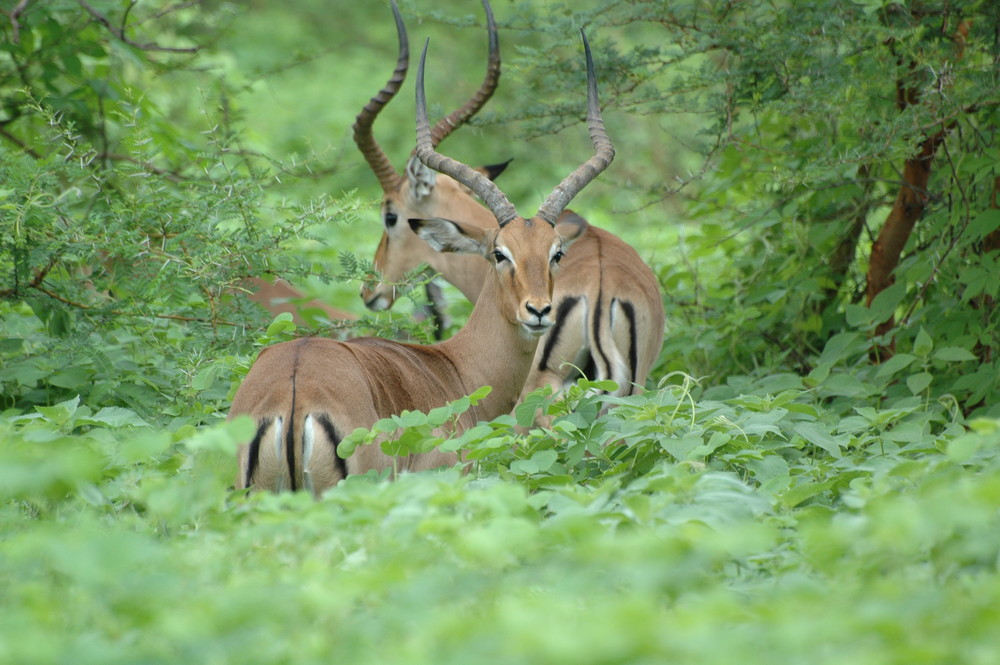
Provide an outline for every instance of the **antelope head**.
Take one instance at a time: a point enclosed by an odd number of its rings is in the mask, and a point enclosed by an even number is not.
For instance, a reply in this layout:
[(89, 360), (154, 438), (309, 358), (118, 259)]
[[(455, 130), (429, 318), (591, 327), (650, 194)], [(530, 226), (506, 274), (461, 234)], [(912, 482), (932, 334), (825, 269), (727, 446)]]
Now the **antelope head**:
[[(588, 98), (588, 127), (595, 154), (564, 179), (545, 200), (535, 216), (528, 218), (521, 217), (507, 198), (491, 179), (479, 171), (437, 152), (433, 132), (428, 122), (424, 86), (424, 70), (428, 47), (425, 43), (418, 69), (416, 89), (416, 155), (422, 163), (462, 184), (482, 199), (494, 216), (497, 226), (491, 229), (479, 229), (481, 252), (497, 272), (502, 286), (507, 292), (518, 296), (504, 314), (509, 322), (517, 321), (528, 335), (540, 335), (555, 323), (552, 308), (552, 275), (565, 249), (586, 229), (586, 221), (574, 216), (564, 221), (557, 221), (561, 213), (573, 198), (611, 163), (615, 152), (605, 131), (600, 111), (592, 55), (585, 35), (581, 30), (586, 58)], [(427, 221), (413, 219), (410, 225), (438, 251), (451, 250), (449, 243), (438, 241), (426, 228)], [(546, 281), (547, 296), (540, 295), (538, 284)], [(547, 252), (529, 251), (530, 247), (547, 248)], [(438, 219), (437, 224), (456, 224)], [(468, 229), (468, 224), (458, 227)]]
[[(379, 113), (396, 95), (406, 76), (409, 60), (408, 41), (405, 26), (396, 3), (392, 0), (391, 4), (396, 24), (399, 46), (396, 66), (392, 76), (380, 92), (372, 98), (357, 117), (354, 126), (354, 139), (384, 191), (381, 212), (383, 232), (372, 263), (382, 276), (381, 282), (363, 284), (360, 295), (370, 309), (378, 311), (390, 308), (396, 299), (395, 285), (407, 274), (424, 263), (439, 273), (442, 259), (466, 265), (460, 273), (466, 277), (456, 285), (474, 302), (482, 285), (481, 270), (475, 257), (451, 256), (444, 259), (415, 234), (404, 221), (410, 218), (436, 217), (477, 222), (479, 226), (488, 227), (494, 224), (490, 213), (475, 201), (469, 189), (448, 176), (441, 176), (411, 155), (402, 174), (397, 172), (373, 136), (372, 127)], [(432, 143), (435, 147), (456, 129), (473, 117), (491, 97), (499, 81), (500, 59), (496, 24), (488, 0), (483, 0), (489, 32), (489, 51), (486, 77), (477, 92), (461, 107), (442, 119), (430, 130)], [(491, 179), (497, 177), (508, 164), (504, 163), (481, 168), (481, 173)]]

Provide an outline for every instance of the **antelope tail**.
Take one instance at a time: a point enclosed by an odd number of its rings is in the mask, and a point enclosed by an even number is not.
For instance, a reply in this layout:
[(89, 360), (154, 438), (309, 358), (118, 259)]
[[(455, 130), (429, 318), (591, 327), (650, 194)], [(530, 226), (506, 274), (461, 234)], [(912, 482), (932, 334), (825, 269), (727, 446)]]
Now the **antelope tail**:
[(256, 490), (264, 489), (274, 491), (305, 489), (315, 493), (317, 487), (329, 487), (348, 475), (347, 462), (337, 455), (337, 447), (341, 438), (329, 415), (324, 412), (297, 413), (295, 379), (293, 374), (290, 408), (288, 414), (260, 417), (255, 435), (251, 441), (239, 450), (240, 473), (236, 485), (238, 489), (252, 488)]

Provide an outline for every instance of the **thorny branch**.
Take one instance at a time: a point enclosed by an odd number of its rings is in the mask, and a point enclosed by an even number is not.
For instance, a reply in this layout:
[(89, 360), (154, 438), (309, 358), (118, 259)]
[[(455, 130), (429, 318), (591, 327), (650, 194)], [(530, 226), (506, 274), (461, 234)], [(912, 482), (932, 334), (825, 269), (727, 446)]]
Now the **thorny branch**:
[(12, 40), (14, 44), (20, 44), (20, 24), (19, 19), (29, 5), (31, 0), (21, 0), (12, 10), (8, 11), (0, 10), (3, 13), (7, 15), (11, 23), (12, 29)]
[(126, 11), (121, 28), (113, 25), (109, 19), (95, 9), (85, 0), (78, 0), (80, 6), (90, 14), (94, 19), (100, 23), (119, 40), (129, 45), (144, 51), (156, 51), (174, 53), (195, 53), (199, 51), (198, 47), (170, 47), (162, 46), (154, 42), (140, 43), (128, 37), (125, 31), (125, 22), (129, 11), (133, 5), (130, 4)]

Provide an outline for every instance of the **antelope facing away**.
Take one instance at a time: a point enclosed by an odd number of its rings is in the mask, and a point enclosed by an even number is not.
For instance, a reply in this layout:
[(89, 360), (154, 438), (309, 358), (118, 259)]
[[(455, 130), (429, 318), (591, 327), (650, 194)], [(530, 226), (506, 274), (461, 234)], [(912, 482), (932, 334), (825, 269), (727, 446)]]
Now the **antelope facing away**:
[(272, 282), (259, 278), (249, 278), (247, 286), (247, 297), (269, 311), (273, 317), (283, 313), (290, 313), (294, 322), (298, 325), (305, 325), (308, 321), (302, 316), (301, 310), (312, 309), (320, 311), (330, 320), (354, 320), (358, 318), (355, 314), (334, 308), (315, 299), (310, 299), (299, 291), (286, 280), (279, 278)]
[[(541, 340), (521, 397), (548, 384), (557, 392), (583, 375), (593, 379), (613, 379), (619, 387), (615, 394), (626, 395), (643, 386), (663, 344), (664, 313), (657, 277), (628, 244), (607, 231), (588, 225), (562, 264), (553, 299), (557, 323)], [(439, 175), (412, 156), (403, 175), (397, 173), (372, 135), (372, 127), (377, 115), (399, 91), (408, 68), (408, 44), (404, 24), (393, 0), (399, 43), (396, 68), (390, 80), (359, 114), (353, 129), (356, 143), (379, 180), (384, 193), (382, 212), (384, 231), (373, 260), (384, 281), (363, 287), (361, 294), (367, 306), (375, 311), (390, 308), (396, 298), (395, 286), (405, 275), (425, 263), (475, 303), (491, 266), (478, 256), (436, 252), (400, 219), (436, 217), (463, 221), (485, 229), (496, 226), (496, 220), (451, 173)], [(489, 34), (489, 51), (486, 76), (479, 89), (466, 104), (436, 124), (430, 135), (433, 148), (483, 107), (499, 83), (500, 61), (497, 30), (488, 0), (484, 0)], [(480, 172), (493, 180), (507, 164), (485, 167)], [(561, 219), (584, 220), (566, 210)]]
[[(477, 254), (491, 265), (467, 325), (447, 341), (425, 347), (375, 338), (360, 338), (343, 342), (319, 338), (304, 338), (264, 348), (234, 397), (229, 418), (248, 413), (257, 423), (254, 438), (239, 447), (237, 488), (310, 490), (317, 496), (349, 474), (391, 468), (394, 462), (376, 445), (361, 447), (347, 460), (339, 458), (336, 447), (343, 436), (403, 410), (431, 410), (488, 384), (494, 390), (456, 423), (458, 431), (510, 411), (521, 391), (539, 340), (556, 322), (552, 299), (554, 274), (565, 251), (586, 231), (587, 223), (577, 217), (556, 221), (568, 202), (611, 163), (614, 152), (603, 128), (590, 49), (584, 37), (588, 82), (588, 122), (595, 154), (564, 179), (530, 220), (519, 216), (505, 196), (490, 180), (468, 167), (434, 152), (423, 90), (423, 57), (418, 70), (417, 101), (417, 151), (423, 161), (461, 181), (489, 202), (498, 222), (490, 229), (441, 219), (408, 220), (409, 227), (439, 251)], [(456, 454), (434, 451), (405, 457), (398, 466), (405, 470), (419, 470), (458, 463)]]

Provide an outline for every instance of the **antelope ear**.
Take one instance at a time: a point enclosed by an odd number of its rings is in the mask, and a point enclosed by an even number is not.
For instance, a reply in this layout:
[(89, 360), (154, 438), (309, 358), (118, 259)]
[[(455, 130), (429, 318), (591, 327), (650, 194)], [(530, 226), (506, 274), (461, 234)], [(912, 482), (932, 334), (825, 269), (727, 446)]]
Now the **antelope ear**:
[(494, 181), (501, 175), (513, 159), (510, 159), (505, 162), (491, 165), (487, 165), (474, 169), (474, 170), (479, 172), (486, 176), (489, 180)]
[(575, 241), (580, 238), (589, 226), (589, 223), (583, 218), (578, 215), (566, 211), (560, 215), (555, 226), (556, 233), (563, 239), (563, 249), (568, 248)]
[(428, 197), (433, 191), (436, 184), (437, 172), (425, 165), (414, 155), (410, 157), (407, 162), (405, 171), (409, 182), (411, 193), (419, 200)]
[(491, 231), (483, 229), (474, 225), (437, 218), (426, 219), (410, 218), (408, 222), (412, 230), (429, 244), (432, 249), (441, 252), (450, 252), (464, 254), (474, 254), (485, 255)]

